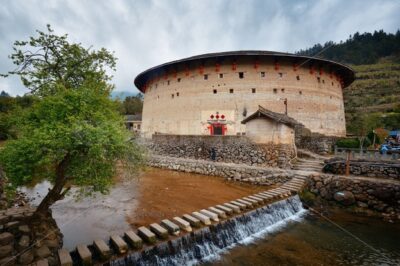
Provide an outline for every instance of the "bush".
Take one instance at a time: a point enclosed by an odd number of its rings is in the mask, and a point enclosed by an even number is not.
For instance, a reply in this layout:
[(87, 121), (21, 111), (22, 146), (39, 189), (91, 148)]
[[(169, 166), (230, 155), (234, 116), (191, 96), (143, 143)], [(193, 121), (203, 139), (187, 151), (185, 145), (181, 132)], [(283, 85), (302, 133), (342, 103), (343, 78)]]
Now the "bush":
[(359, 140), (355, 138), (344, 138), (346, 139), (341, 139), (337, 140), (336, 145), (337, 147), (344, 148), (359, 148)]

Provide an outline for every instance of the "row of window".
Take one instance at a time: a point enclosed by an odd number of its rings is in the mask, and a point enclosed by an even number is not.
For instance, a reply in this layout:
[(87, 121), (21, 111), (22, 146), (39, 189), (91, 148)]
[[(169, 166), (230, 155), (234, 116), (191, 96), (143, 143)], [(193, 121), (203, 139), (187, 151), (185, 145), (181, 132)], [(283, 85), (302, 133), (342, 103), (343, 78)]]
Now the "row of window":
[[(325, 84), (325, 80), (320, 77), (317, 77), (317, 82), (319, 83), (323, 82), (321, 83)], [(240, 79), (244, 79), (244, 72), (238, 72), (238, 76)], [(266, 77), (266, 73), (264, 72), (260, 72), (261, 79)], [(204, 74), (203, 76), (204, 80), (208, 80), (209, 76), (209, 74)], [(280, 79), (281, 78), (282, 78), (284, 74), (280, 72), (278, 74)], [(223, 78), (225, 74), (221, 73), (219, 74), (219, 78)], [(300, 81), (300, 77), (298, 74), (296, 77), (297, 82), (298, 81)], [(181, 82), (181, 78), (177, 78), (177, 82)], [(168, 80), (167, 83), (168, 87), (170, 84), (170, 80)], [(159, 87), (158, 86), (158, 84), (155, 84), (155, 88)], [(331, 82), (331, 85), (334, 86), (334, 82)]]

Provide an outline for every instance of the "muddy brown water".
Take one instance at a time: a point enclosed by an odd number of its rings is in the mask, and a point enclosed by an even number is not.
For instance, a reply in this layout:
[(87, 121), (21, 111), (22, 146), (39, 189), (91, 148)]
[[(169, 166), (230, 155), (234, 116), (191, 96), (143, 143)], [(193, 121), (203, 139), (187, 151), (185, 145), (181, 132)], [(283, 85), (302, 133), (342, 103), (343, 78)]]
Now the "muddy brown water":
[[(246, 196), (265, 190), (266, 188), (231, 182), (219, 177), (193, 174), (153, 168), (148, 168), (137, 177), (128, 181), (119, 181), (111, 189), (109, 194), (105, 195), (98, 194), (93, 197), (89, 197), (78, 199), (71, 194), (61, 201), (57, 202), (52, 208), (53, 215), (64, 236), (64, 247), (71, 250), (78, 244), (91, 244), (94, 239), (106, 239), (113, 233), (121, 234), (126, 230), (159, 221), (163, 219), (181, 215)], [(21, 188), (30, 198), (33, 205), (38, 205), (51, 185), (47, 180), (29, 187)]]

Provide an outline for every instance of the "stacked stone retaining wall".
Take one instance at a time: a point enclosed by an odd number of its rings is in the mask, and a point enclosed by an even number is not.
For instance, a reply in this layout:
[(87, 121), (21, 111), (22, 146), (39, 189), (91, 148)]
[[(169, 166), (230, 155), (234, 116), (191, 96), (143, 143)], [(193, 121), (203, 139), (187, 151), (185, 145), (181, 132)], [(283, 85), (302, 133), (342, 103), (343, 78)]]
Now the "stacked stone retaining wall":
[(218, 176), (233, 180), (258, 184), (263, 185), (273, 185), (279, 183), (283, 183), (291, 179), (294, 175), (289, 171), (284, 170), (277, 168), (272, 168), (233, 164), (229, 163), (212, 162), (201, 160), (186, 159), (153, 155), (148, 158), (147, 164), (150, 166), (160, 168), (206, 175)]
[(212, 161), (212, 150), (215, 150), (215, 161), (222, 162), (242, 164), (273, 167), (287, 167), (291, 159), (295, 157), (296, 153), (294, 146), (282, 144), (278, 145), (270, 143), (268, 144), (256, 144), (252, 142), (245, 136), (205, 136), (183, 135), (153, 135), (152, 142), (148, 143), (148, 147), (153, 153), (166, 156), (207, 160)]
[[(400, 180), (400, 162), (380, 161), (356, 160), (350, 160), (350, 174), (354, 175), (363, 176), (382, 178), (387, 178)], [(333, 159), (327, 160), (323, 170), (326, 172), (337, 174), (345, 174), (346, 164), (346, 160), (339, 158), (331, 158)]]
[(400, 221), (400, 182), (393, 180), (384, 180), (372, 178), (361, 178), (326, 175), (314, 174), (316, 175), (311, 175), (307, 182), (307, 186), (310, 192), (311, 192), (325, 200), (337, 202), (342, 205), (351, 207), (352, 206), (358, 207), (358, 211), (373, 211), (382, 215), (386, 220), (393, 221)]

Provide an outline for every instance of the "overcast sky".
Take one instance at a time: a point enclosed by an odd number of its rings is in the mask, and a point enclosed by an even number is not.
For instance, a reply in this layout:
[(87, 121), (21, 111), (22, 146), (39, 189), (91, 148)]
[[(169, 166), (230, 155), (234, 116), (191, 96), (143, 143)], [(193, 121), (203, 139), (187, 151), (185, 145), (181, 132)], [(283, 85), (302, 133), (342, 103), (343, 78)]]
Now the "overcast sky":
[[(87, 47), (92, 45), (96, 48), (104, 47), (114, 52), (118, 59), (117, 70), (114, 74), (115, 90), (137, 92), (132, 80), (136, 75), (147, 68), (169, 61), (204, 53), (233, 50), (271, 50), (285, 52), (292, 52), (331, 40), (337, 42), (345, 39), (355, 32), (370, 32), (381, 29), (393, 33), (400, 28), (400, 0), (389, 1), (365, 0), (356, 1), (344, 0), (274, 1), (262, 0), (258, 1), (242, 0), (132, 0), (128, 1), (86, 0), (0, 0), (0, 73), (4, 73), (14, 68), (7, 56), (12, 53), (12, 43), (16, 40), (25, 40), (34, 33), (36, 29), (45, 30), (45, 25), (50, 23), (57, 34), (68, 33), (71, 41), (80, 42)], [(0, 91), (4, 90), (13, 95), (21, 95), (26, 92), (18, 78), (0, 78)]]

